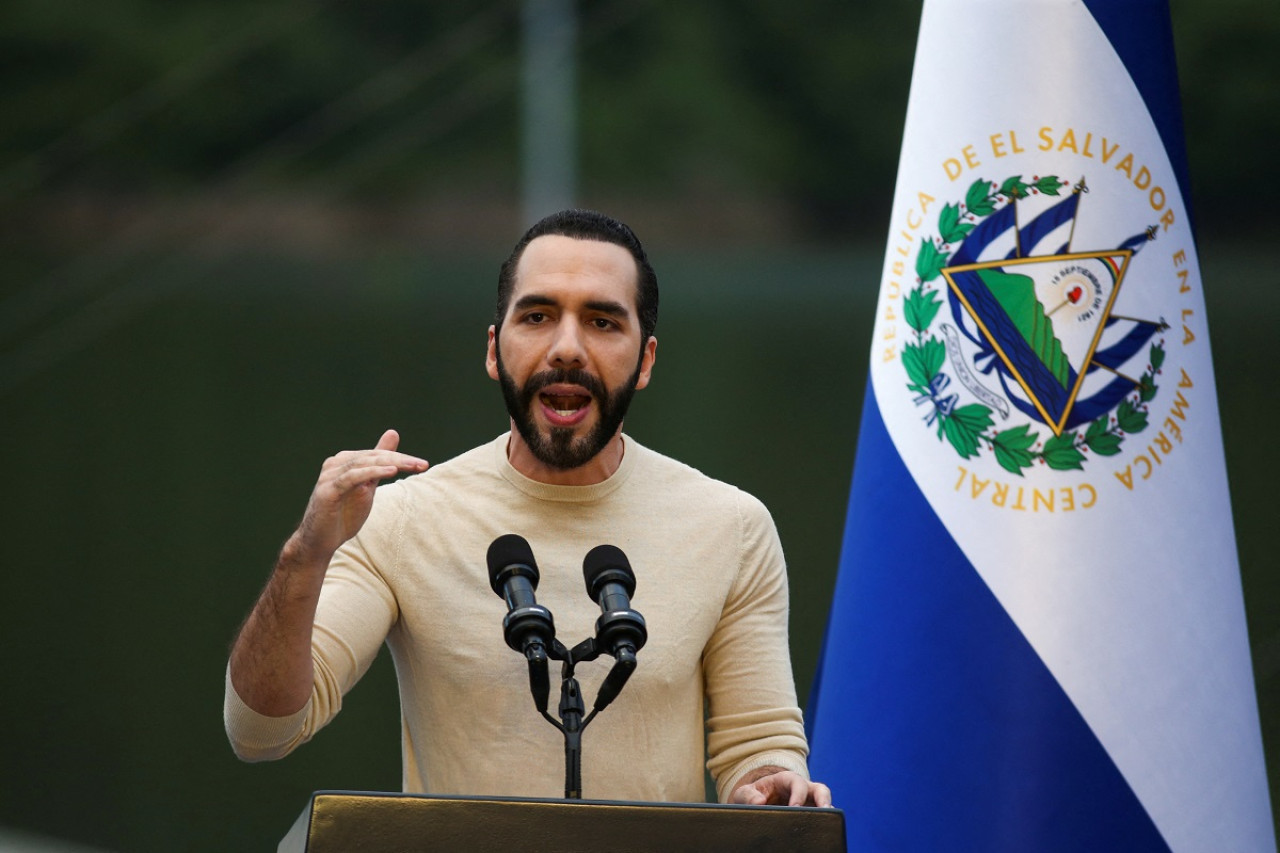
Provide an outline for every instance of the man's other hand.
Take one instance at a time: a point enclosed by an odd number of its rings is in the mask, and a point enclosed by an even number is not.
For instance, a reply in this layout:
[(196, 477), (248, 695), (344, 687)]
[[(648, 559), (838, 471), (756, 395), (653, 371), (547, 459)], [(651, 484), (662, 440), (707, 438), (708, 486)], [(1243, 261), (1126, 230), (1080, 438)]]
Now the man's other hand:
[(800, 774), (774, 766), (767, 766), (750, 772), (743, 777), (729, 796), (730, 804), (810, 806), (830, 807), (832, 803), (830, 789), (824, 784), (807, 780)]

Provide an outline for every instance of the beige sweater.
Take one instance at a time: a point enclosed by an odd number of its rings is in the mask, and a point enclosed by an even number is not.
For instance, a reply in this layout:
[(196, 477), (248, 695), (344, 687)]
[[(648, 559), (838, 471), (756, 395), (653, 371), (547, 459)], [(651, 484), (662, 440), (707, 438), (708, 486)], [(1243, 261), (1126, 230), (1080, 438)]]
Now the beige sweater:
[[(494, 537), (515, 532), (529, 540), (542, 575), (536, 598), (554, 614), (557, 638), (569, 648), (593, 634), (599, 607), (586, 595), (581, 566), (586, 551), (600, 543), (616, 544), (628, 555), (638, 581), (632, 606), (646, 618), (649, 635), (636, 671), (617, 700), (595, 718), (583, 734), (582, 795), (591, 799), (702, 802), (704, 755), (723, 802), (741, 774), (770, 763), (806, 774), (807, 745), (794, 690), (787, 640), (788, 591), (783, 556), (771, 518), (759, 500), (626, 439), (623, 463), (607, 482), (585, 487), (553, 486), (526, 479), (507, 463), (506, 435), (426, 472), (380, 488), (368, 523), (335, 557), (326, 577), (313, 634), (315, 681), (309, 705), (291, 717), (267, 718), (247, 708), (227, 682), (224, 722), (236, 753), (248, 761), (279, 758), (310, 738), (340, 710), (343, 696), (365, 672), (385, 639), (396, 663), (402, 712), (403, 786), (408, 792), (556, 798), (564, 794), (563, 736), (534, 710), (524, 658), (504, 645), (501, 625), (507, 606), (490, 588), (485, 555)], [(607, 655), (576, 669), (588, 711), (611, 661)], [(551, 713), (558, 703), (559, 665), (552, 663)]]

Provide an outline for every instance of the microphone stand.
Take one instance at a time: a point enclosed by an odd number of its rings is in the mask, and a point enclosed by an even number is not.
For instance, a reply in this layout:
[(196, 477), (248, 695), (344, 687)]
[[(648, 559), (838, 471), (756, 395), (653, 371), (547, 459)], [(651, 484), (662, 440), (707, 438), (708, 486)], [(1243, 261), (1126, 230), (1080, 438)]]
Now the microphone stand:
[[(577, 663), (593, 661), (604, 651), (593, 636), (569, 650), (558, 640), (553, 639), (551, 649), (545, 649), (539, 644), (528, 653), (530, 685), (537, 709), (545, 719), (562, 732), (565, 746), (565, 799), (582, 799), (581, 764), (581, 736), (586, 727), (619, 693), (636, 666), (635, 650), (625, 643), (619, 650), (617, 659), (601, 687), (591, 712), (584, 717), (585, 705), (574, 671)], [(558, 710), (560, 721), (548, 714), (549, 690), (548, 658), (562, 661), (561, 694)]]

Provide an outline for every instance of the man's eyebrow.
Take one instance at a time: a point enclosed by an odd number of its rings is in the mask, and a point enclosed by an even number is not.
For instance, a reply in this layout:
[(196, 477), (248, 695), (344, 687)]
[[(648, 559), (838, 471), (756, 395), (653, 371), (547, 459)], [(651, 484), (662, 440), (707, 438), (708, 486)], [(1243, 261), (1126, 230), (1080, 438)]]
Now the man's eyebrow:
[(630, 312), (626, 306), (621, 303), (610, 300), (592, 300), (585, 303), (585, 307), (593, 311), (621, 318), (629, 318)]
[(513, 306), (513, 310), (522, 310), (534, 307), (549, 306), (558, 305), (558, 301), (549, 296), (535, 293), (531, 293), (520, 297), (516, 300)]
[[(590, 300), (583, 304), (589, 310), (620, 318), (626, 318), (630, 316), (630, 310), (622, 303), (612, 300)], [(530, 293), (520, 297), (514, 302), (513, 310), (518, 311), (536, 307), (551, 306), (556, 306), (560, 304), (559, 300), (547, 295), (535, 293)]]

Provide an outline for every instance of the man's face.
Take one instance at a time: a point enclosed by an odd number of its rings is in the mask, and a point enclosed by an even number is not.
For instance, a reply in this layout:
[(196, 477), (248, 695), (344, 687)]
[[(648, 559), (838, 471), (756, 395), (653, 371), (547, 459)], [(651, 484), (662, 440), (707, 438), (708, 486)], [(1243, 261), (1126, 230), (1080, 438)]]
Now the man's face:
[(500, 382), (507, 408), (519, 435), (539, 462), (558, 471), (577, 468), (592, 460), (618, 433), (633, 393), (649, 383), (657, 340), (642, 341), (636, 309), (636, 264), (627, 249), (611, 243), (546, 234), (530, 242), (517, 264), (513, 293), (499, 334), (491, 328), (487, 366), (490, 376)]

